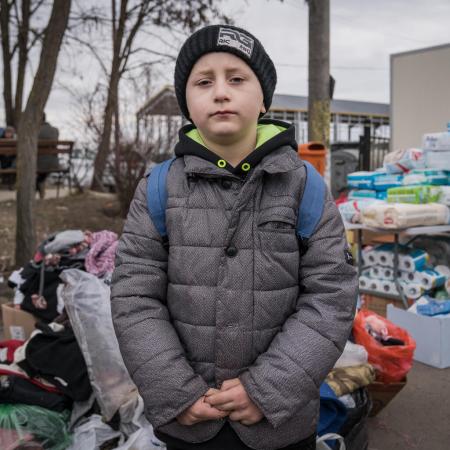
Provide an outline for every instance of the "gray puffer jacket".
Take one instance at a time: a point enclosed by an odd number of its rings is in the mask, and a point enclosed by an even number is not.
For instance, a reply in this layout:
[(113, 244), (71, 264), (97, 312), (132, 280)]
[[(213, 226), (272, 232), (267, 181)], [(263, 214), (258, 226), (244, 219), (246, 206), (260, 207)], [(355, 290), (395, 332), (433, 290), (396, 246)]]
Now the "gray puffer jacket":
[(168, 252), (149, 217), (146, 202), (146, 178), (139, 183), (118, 247), (112, 290), (112, 310), (115, 329), (125, 363), (144, 400), (146, 416), (155, 428), (171, 436), (190, 442), (202, 442), (212, 438), (224, 424), (224, 420), (203, 422), (192, 426), (181, 426), (175, 418), (205, 393), (209, 387), (219, 387), (224, 380), (239, 377), (250, 397), (266, 416), (260, 423), (250, 426), (229, 422), (246, 446), (257, 449), (276, 449), (301, 440), (315, 433), (319, 408), (319, 387), (341, 353), (352, 326), (357, 293), (357, 273), (346, 259), (346, 242), (342, 220), (331, 196), (327, 193), (323, 215), (304, 255), (300, 257), (295, 228), (298, 208), (305, 179), (305, 166), (290, 146), (282, 146), (264, 157), (244, 180), (198, 156), (186, 155), (175, 160), (168, 175), (168, 199), (166, 218), (170, 247)]

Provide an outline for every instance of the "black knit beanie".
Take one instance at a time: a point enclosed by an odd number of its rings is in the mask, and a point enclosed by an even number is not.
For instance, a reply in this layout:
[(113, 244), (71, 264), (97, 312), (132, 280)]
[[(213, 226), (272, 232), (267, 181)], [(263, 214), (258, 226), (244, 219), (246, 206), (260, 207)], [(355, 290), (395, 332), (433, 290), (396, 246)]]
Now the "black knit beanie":
[(264, 97), (264, 107), (269, 111), (277, 80), (277, 76), (275, 66), (258, 39), (247, 31), (231, 25), (213, 25), (202, 28), (189, 37), (183, 45), (180, 51), (176, 62), (174, 83), (177, 100), (180, 108), (185, 117), (190, 120), (186, 99), (186, 84), (192, 69), (199, 58), (205, 54), (213, 52), (228, 52), (244, 60), (250, 67), (256, 75), (260, 83)]

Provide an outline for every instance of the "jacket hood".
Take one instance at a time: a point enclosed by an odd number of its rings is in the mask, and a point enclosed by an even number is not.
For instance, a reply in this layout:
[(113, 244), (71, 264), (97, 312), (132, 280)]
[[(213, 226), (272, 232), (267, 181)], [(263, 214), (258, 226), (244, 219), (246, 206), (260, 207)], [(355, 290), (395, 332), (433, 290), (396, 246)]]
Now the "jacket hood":
[(261, 161), (267, 155), (283, 146), (290, 146), (296, 153), (298, 147), (295, 138), (295, 127), (291, 124), (281, 121), (269, 119), (262, 119), (258, 121), (257, 130), (257, 140), (255, 149), (235, 167), (230, 164), (215, 153), (207, 148), (202, 138), (195, 125), (191, 124), (182, 127), (179, 132), (179, 141), (175, 147), (175, 156), (193, 155), (211, 162), (215, 165), (219, 167), (227, 170), (233, 174), (243, 177)]

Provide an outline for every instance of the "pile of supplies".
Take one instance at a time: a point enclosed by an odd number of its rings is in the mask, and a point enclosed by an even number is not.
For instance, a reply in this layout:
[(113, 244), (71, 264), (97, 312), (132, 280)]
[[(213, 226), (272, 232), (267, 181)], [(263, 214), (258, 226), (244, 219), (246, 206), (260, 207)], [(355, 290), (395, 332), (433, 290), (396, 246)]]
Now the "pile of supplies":
[[(359, 289), (377, 294), (401, 295), (398, 291), (398, 284), (406, 298), (416, 300), (424, 294), (448, 297), (450, 270), (447, 266), (441, 265), (432, 266), (430, 255), (424, 250), (405, 245), (399, 245), (398, 266), (397, 274), (394, 273), (394, 244), (388, 243), (373, 247), (365, 247), (362, 253), (363, 269), (359, 279)], [(396, 278), (399, 283), (395, 283)]]
[[(317, 432), (319, 437), (334, 437), (341, 436), (348, 450), (357, 450), (368, 446), (367, 420), (371, 407), (367, 386), (374, 382), (376, 376), (374, 367), (368, 363), (368, 354), (364, 347), (348, 340), (343, 353), (320, 387), (320, 417)], [(327, 440), (329, 448), (333, 448), (334, 442)]]
[[(382, 317), (371, 311), (360, 309), (356, 315), (351, 336), (347, 342), (343, 352), (321, 387), (320, 423), (318, 429), (318, 436), (329, 436), (340, 435), (345, 437), (346, 450), (367, 448), (367, 437), (366, 420), (369, 415), (376, 415), (406, 383), (406, 376), (411, 368), (415, 346), (415, 342), (408, 332)], [(392, 391), (392, 386), (400, 386), (395, 394), (387, 401), (378, 399), (378, 393), (387, 387)]]
[(450, 132), (444, 133), (424, 134), (422, 149), (413, 148), (391, 152), (385, 156), (383, 167), (374, 171), (362, 171), (348, 174), (347, 183), (350, 190), (347, 201), (340, 204), (339, 209), (345, 221), (351, 223), (360, 223), (374, 227), (392, 229), (418, 226), (450, 224)]
[(365, 348), (368, 354), (368, 362), (375, 370), (375, 381), (381, 382), (386, 384), (400, 381), (404, 379), (411, 368), (414, 352), (416, 345), (414, 340), (407, 331), (402, 328), (397, 326), (385, 318), (369, 310), (362, 309), (358, 311), (354, 321), (353, 332), (355, 342)]
[(25, 266), (11, 274), (7, 283), (14, 289), (14, 309), (31, 313), (36, 322), (34, 331), (23, 339), (10, 339), (0, 342), (0, 449), (31, 448), (81, 450), (99, 448), (106, 443), (112, 448), (123, 450), (160, 448), (160, 443), (154, 436), (152, 427), (145, 418), (143, 402), (124, 365), (113, 328), (110, 305), (110, 284), (118, 238), (116, 234), (107, 230), (96, 232), (77, 230), (66, 230), (53, 235), (40, 244), (32, 260)]

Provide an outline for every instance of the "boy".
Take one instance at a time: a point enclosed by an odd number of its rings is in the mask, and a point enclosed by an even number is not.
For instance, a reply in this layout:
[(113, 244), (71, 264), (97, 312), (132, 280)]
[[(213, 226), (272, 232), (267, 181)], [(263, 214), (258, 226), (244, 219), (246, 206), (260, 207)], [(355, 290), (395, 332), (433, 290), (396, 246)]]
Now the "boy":
[(341, 353), (351, 328), (357, 293), (356, 273), (348, 258), (342, 222), (330, 194), (326, 194), (322, 216), (307, 246), (299, 242), (296, 233), (297, 214), (306, 176), (304, 163), (297, 157), (294, 126), (279, 121), (257, 120), (269, 109), (276, 82), (275, 67), (259, 41), (247, 31), (230, 25), (205, 27), (192, 35), (184, 44), (178, 56), (175, 72), (175, 91), (181, 111), (193, 124), (182, 128), (175, 150), (176, 158), (168, 172), (166, 220), (168, 243), (164, 242), (149, 217), (146, 200), (146, 180), (140, 181), (118, 247), (112, 290), (113, 321), (124, 360), (144, 400), (146, 416), (154, 427), (156, 435), (172, 449), (314, 449), (319, 405), (319, 387)]

